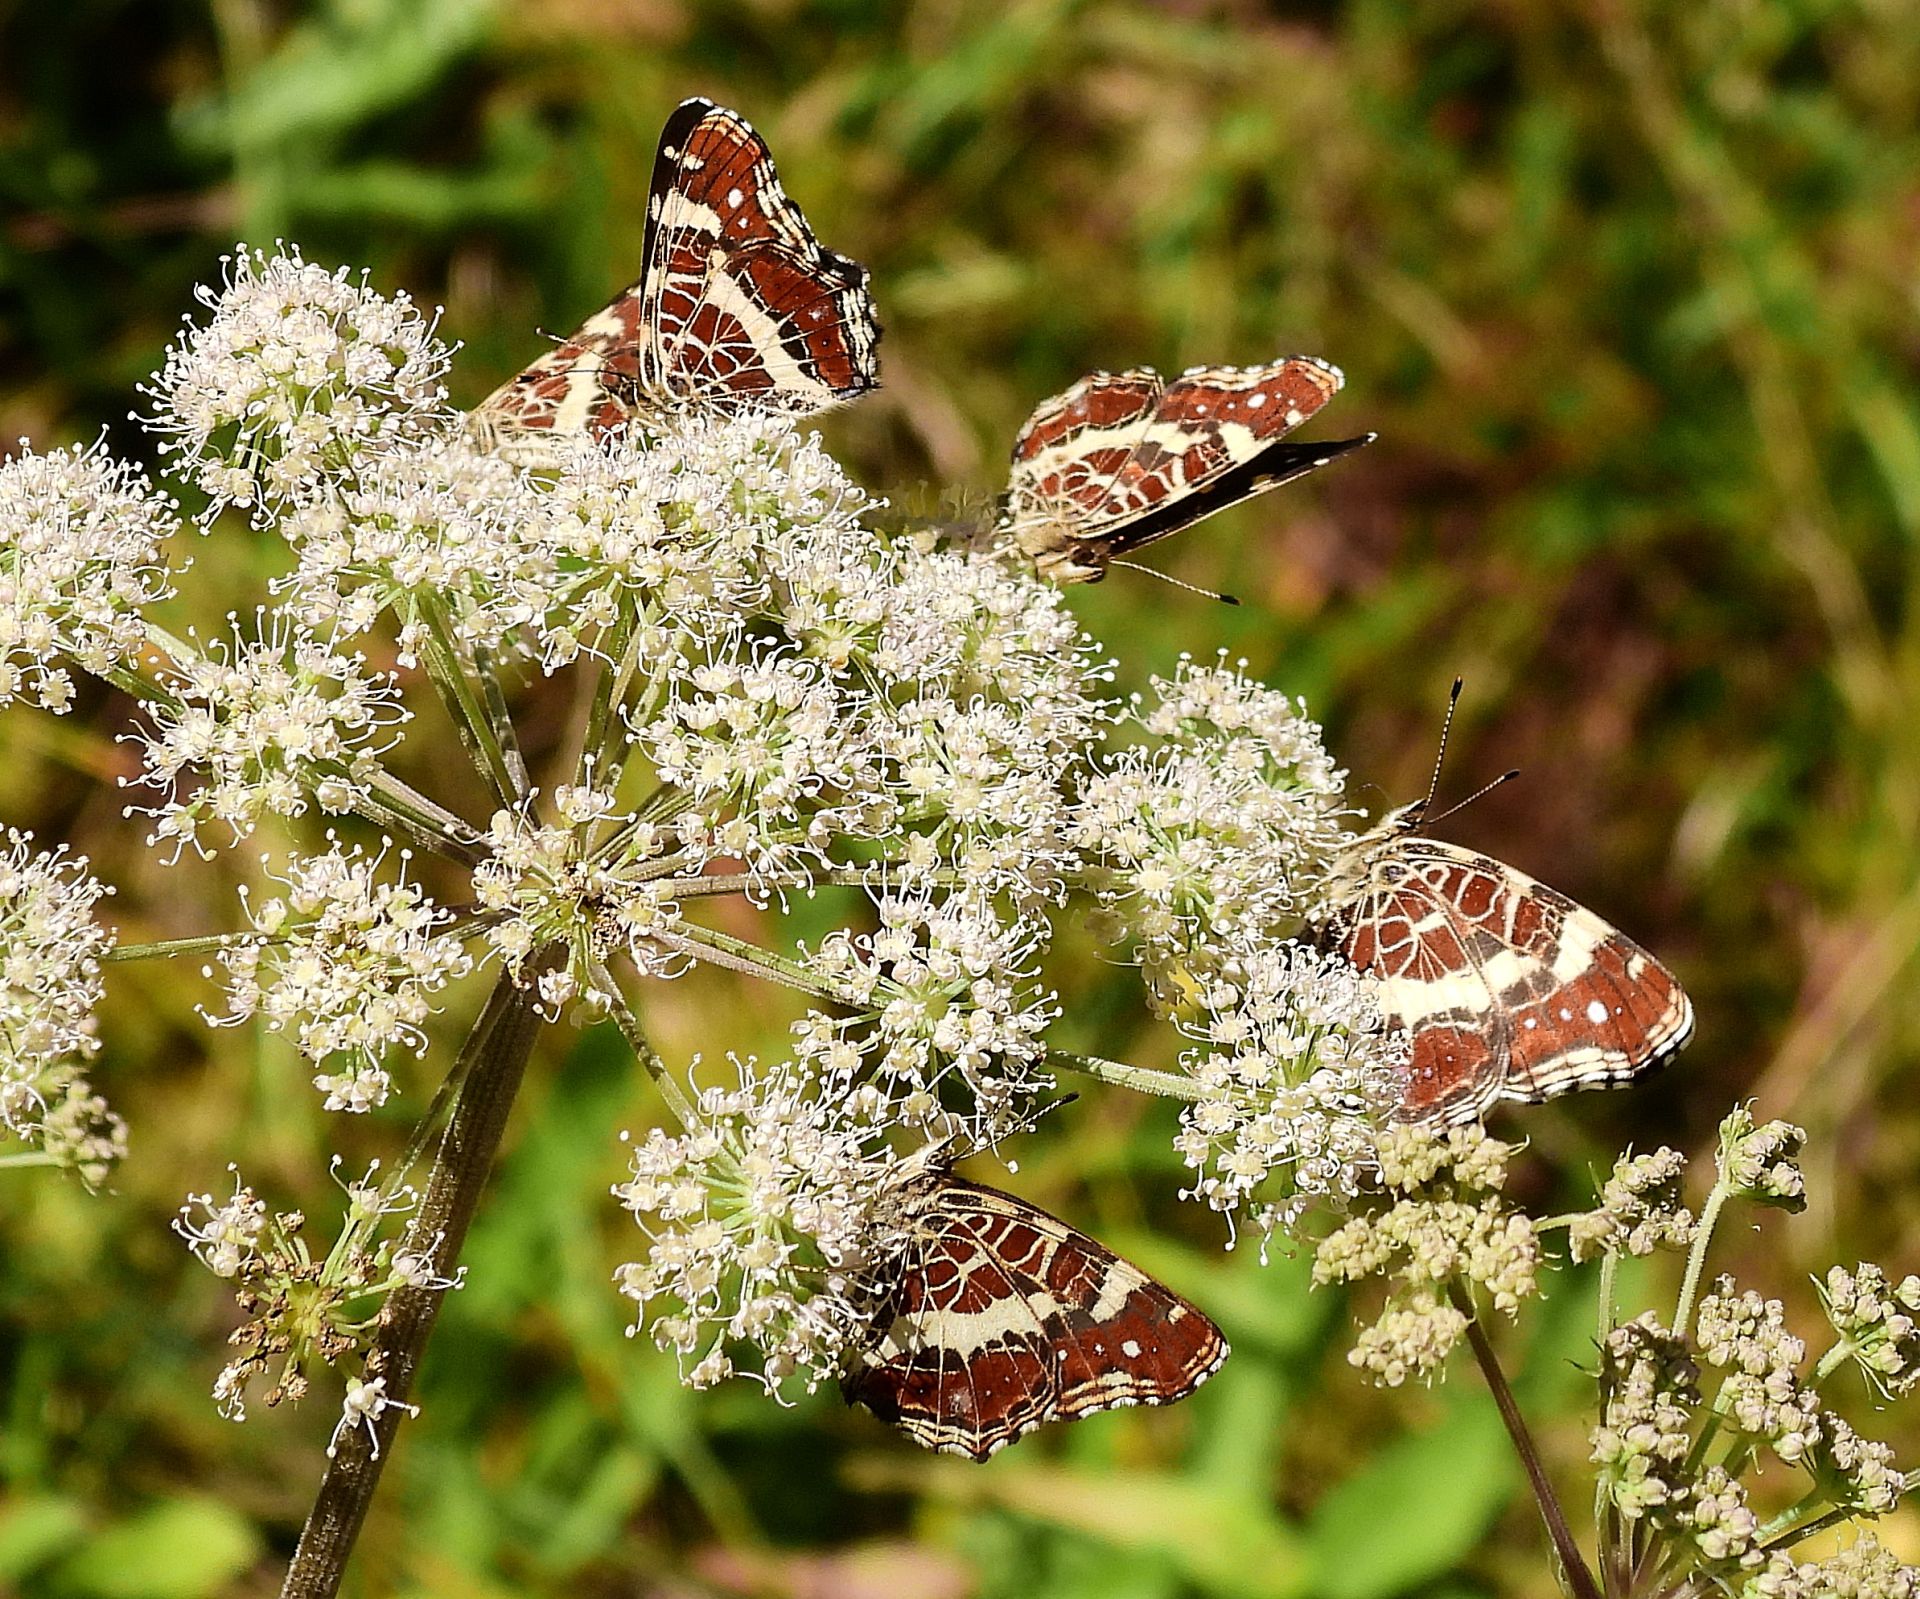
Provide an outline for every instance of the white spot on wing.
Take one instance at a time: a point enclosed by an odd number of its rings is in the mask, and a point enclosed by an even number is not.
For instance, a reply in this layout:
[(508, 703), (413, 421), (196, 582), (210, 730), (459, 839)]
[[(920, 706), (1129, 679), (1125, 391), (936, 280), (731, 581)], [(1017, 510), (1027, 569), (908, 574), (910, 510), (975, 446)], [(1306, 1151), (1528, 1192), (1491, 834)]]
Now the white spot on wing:
[(1586, 1008), (1586, 1013), (1590, 1022), (1597, 1025), (1603, 1023), (1608, 1019), (1609, 1013), (1607, 1006), (1600, 999), (1593, 999)]

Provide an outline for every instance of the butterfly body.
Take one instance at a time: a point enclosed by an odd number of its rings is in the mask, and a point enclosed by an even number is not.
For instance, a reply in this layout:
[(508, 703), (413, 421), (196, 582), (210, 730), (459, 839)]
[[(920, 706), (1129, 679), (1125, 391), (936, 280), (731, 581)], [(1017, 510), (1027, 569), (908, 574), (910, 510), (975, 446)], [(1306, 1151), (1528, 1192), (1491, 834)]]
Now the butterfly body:
[(856, 396), (876, 385), (879, 330), (864, 267), (819, 245), (804, 217), (781, 186), (766, 144), (737, 113), (694, 98), (676, 109), (663, 130), (650, 186), (641, 277), (575, 332), (489, 396), (474, 412), (470, 427), (479, 444), (531, 464), (545, 464), (568, 435), (604, 436), (635, 422), (648, 427), (687, 412), (729, 415), (756, 409), (803, 416)]
[(918, 1201), (904, 1267), (877, 1319), (875, 1339), (845, 1381), (846, 1395), (930, 1448), (982, 1460), (1039, 1425), (1120, 1406), (1170, 1403), (1191, 1392), (1223, 1364), (1229, 1348), (1206, 1315), (1084, 1233), (1014, 1196), (943, 1174)]
[(1044, 576), (1061, 583), (1099, 581), (1113, 560), (1176, 532), (1220, 510), (1292, 480), (1369, 441), (1368, 437), (1313, 445), (1287, 442), (1284, 436), (1324, 406), (1344, 383), (1339, 369), (1311, 357), (1292, 356), (1260, 367), (1193, 367), (1169, 381), (1150, 368), (1090, 375), (1038, 407), (1016, 438), (1003, 526), (1013, 544)]
[(1693, 1009), (1676, 978), (1650, 953), (1583, 905), (1494, 858), (1411, 832), (1419, 807), (1409, 807), (1357, 842), (1331, 883), (1322, 939), (1376, 979), (1387, 1024), (1411, 1035), (1412, 1059), (1399, 1113), (1412, 1123), (1478, 1120), (1499, 1100), (1537, 1101), (1577, 1088), (1625, 1081), (1672, 1057), (1692, 1036)]

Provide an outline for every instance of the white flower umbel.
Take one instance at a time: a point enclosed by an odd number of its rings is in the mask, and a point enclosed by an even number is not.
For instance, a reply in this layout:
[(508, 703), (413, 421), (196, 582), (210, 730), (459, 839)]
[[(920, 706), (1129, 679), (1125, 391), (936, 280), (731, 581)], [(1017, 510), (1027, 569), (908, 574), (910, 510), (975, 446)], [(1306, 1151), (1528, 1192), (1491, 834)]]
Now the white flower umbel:
[(259, 1249), (267, 1228), (267, 1205), (240, 1179), (236, 1168), (228, 1168), (235, 1182), (232, 1196), (217, 1206), (211, 1194), (189, 1194), (171, 1226), (186, 1242), (191, 1253), (217, 1277), (231, 1280), (245, 1275), (259, 1259)]
[(152, 487), (140, 469), (109, 457), (101, 444), (37, 454), (22, 439), (19, 454), (0, 467), (0, 705), (27, 698), (58, 714), (70, 708), (73, 683), (64, 661), (101, 676), (136, 663), (147, 638), (141, 609), (172, 594), (174, 574), (168, 565), (164, 546), (180, 529), (176, 503)]
[(921, 1163), (895, 1155), (876, 1126), (859, 1112), (845, 1079), (819, 1078), (789, 1063), (764, 1071), (738, 1061), (738, 1087), (708, 1089), (698, 1097), (696, 1124), (678, 1136), (655, 1129), (633, 1149), (633, 1178), (613, 1190), (647, 1235), (647, 1253), (615, 1274), (620, 1291), (635, 1302), (655, 1344), (678, 1355), (684, 1383), (704, 1389), (741, 1370), (775, 1392), (797, 1374), (809, 1391), (834, 1376), (872, 1318), (862, 1272), (899, 1252), (903, 1189), (921, 1174)]
[(283, 247), (271, 255), (241, 245), (228, 260), (224, 284), (196, 292), (212, 314), (203, 326), (188, 325), (146, 392), (156, 405), (149, 426), (216, 510), (227, 503), (254, 510), (257, 516), (310, 496), (372, 453), (449, 425), (443, 380), (451, 353), (405, 294), (382, 296), (344, 268), (332, 272), (304, 261), (297, 249)]
[[(568, 952), (565, 966), (542, 977), (545, 998), (556, 1007), (593, 988), (592, 970), (614, 953), (624, 953), (642, 975), (673, 976), (686, 968), (687, 958), (662, 942), (680, 926), (680, 912), (659, 862), (669, 843), (660, 830), (614, 810), (611, 795), (589, 786), (560, 786), (552, 804), (560, 820), (546, 823), (532, 810), (541, 796), (531, 796), (528, 811), (497, 811), (487, 833), (490, 856), (474, 871), (475, 903), (490, 915), (484, 932), (488, 945), (509, 972), (522, 976), (535, 953), (557, 944)], [(622, 841), (616, 856), (599, 847), (615, 837)]]
[(255, 936), (224, 949), (220, 958), (227, 972), (229, 1013), (222, 1021), (235, 1023), (258, 1016), (272, 1031), (290, 1031), (302, 1055), (322, 1069), (313, 1080), (329, 1109), (362, 1112), (385, 1102), (390, 1083), (384, 1059), (394, 1048), (422, 1052), (427, 1040), (421, 1026), (434, 1009), (435, 996), (471, 969), (471, 960), (456, 936), (444, 931), (452, 916), (404, 876), (409, 852), (399, 851), (400, 881), (380, 880), (387, 851), (373, 858), (336, 844), (326, 854), (292, 860), (282, 881), (285, 893), (247, 906)]
[(357, 1428), (364, 1428), (367, 1434), (372, 1458), (378, 1460), (380, 1451), (379, 1434), (376, 1423), (388, 1409), (398, 1409), (416, 1417), (420, 1411), (417, 1405), (388, 1397), (384, 1376), (369, 1380), (348, 1376), (341, 1414), (326, 1450), (329, 1459), (335, 1456), (344, 1437)]
[(547, 516), (543, 496), (524, 474), (500, 458), (477, 451), (464, 438), (452, 437), (377, 456), (331, 493), (311, 500), (284, 516), (279, 527), (298, 553), (299, 567), (287, 584), (293, 609), (304, 624), (322, 634), (366, 635), (385, 612), (391, 616), (403, 666), (416, 663), (422, 638), (438, 625), (466, 645), (500, 649), (516, 642), (516, 631), (541, 618), (553, 604), (557, 576), (552, 562), (528, 535)]
[[(1025, 1122), (1037, 1094), (1053, 1084), (1043, 1069), (1045, 1030), (1059, 1012), (1055, 996), (1034, 981), (1032, 961), (1042, 942), (1043, 928), (1020, 919), (1001, 921), (979, 898), (957, 896), (942, 900), (926, 894), (878, 898), (879, 929), (871, 934), (831, 933), (811, 962), (854, 1015), (840, 1023), (818, 1014), (795, 1026), (802, 1053), (813, 1059), (842, 1060), (841, 1047), (851, 1043), (868, 1061), (876, 1112), (918, 1127), (963, 1128), (972, 1143), (991, 1145)], [(941, 1091), (950, 1078), (954, 1092)]]
[(151, 729), (138, 737), (146, 757), (139, 783), (166, 793), (166, 802), (143, 812), (156, 818), (154, 840), (199, 847), (203, 826), (210, 818), (224, 822), (235, 840), (247, 836), (264, 815), (299, 816), (315, 804), (328, 813), (343, 813), (365, 800), (367, 775), (407, 715), (391, 674), (368, 671), (361, 656), (340, 653), (280, 613), (262, 611), (257, 616), (258, 636), (214, 641), (207, 650), (165, 674), (174, 699), (150, 706)]
[(1124, 751), (1085, 785), (1069, 834), (1089, 860), (1088, 880), (1116, 942), (1131, 942), (1156, 1003), (1169, 1011), (1179, 1002), (1184, 981), (1218, 970), (1222, 950), (1268, 942), (1296, 925), (1332, 860), (1347, 841), (1340, 802), (1343, 774), (1333, 767), (1320, 743), (1319, 731), (1288, 698), (1225, 668), (1199, 669), (1188, 665), (1172, 680), (1155, 679), (1153, 698), (1135, 710), (1143, 729), (1165, 742), (1161, 748)]
[(1299, 945), (1269, 946), (1243, 958), (1232, 976), (1211, 980), (1204, 989), (1204, 1017), (1181, 1025), (1206, 1047), (1184, 1054), (1182, 1069), (1204, 1087), (1206, 1095), (1183, 1106), (1175, 1147), (1195, 1175), (1188, 1193), (1234, 1221), (1246, 1213), (1267, 1239), (1277, 1229), (1290, 1232), (1313, 1207), (1339, 1210), (1378, 1174), (1378, 1137), (1391, 1122), (1410, 1054), (1407, 1036), (1386, 1027), (1372, 983), (1341, 958)]
[(37, 1149), (45, 1161), (76, 1172), (89, 1186), (98, 1186), (126, 1150), (126, 1126), (87, 1085), (85, 1065), (99, 1050), (94, 1013), (102, 994), (101, 960), (111, 943), (110, 933), (95, 920), (95, 907), (109, 890), (88, 873), (86, 858), (69, 855), (64, 846), (51, 853), (36, 852), (29, 835), (0, 831), (0, 1130)]

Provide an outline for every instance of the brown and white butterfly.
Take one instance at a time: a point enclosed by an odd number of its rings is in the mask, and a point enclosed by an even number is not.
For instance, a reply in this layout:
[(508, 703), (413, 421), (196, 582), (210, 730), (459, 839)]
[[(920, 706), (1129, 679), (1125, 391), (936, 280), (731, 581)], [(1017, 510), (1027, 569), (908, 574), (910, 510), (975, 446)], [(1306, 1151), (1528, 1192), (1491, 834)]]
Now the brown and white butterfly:
[(728, 414), (756, 409), (806, 415), (861, 394), (877, 384), (878, 325), (865, 267), (820, 246), (804, 216), (782, 188), (765, 142), (739, 114), (696, 97), (678, 106), (663, 129), (650, 186), (640, 278), (579, 329), (489, 396), (472, 414), (472, 433), (484, 446), (532, 464), (551, 460), (556, 440), (571, 434), (605, 435), (634, 421), (653, 422), (686, 410)]
[(1341, 370), (1314, 357), (1292, 356), (1258, 367), (1193, 367), (1169, 382), (1151, 368), (1092, 374), (1038, 406), (1015, 440), (1002, 532), (1047, 578), (1060, 583), (1099, 581), (1116, 559), (1192, 525), (1215, 512), (1287, 483), (1367, 443), (1373, 436), (1321, 443), (1286, 442), (1285, 435), (1320, 410), (1344, 384)]
[(1433, 796), (1394, 812), (1355, 844), (1334, 876), (1321, 940), (1375, 979), (1387, 1024), (1411, 1036), (1412, 1058), (1399, 1114), (1408, 1122), (1476, 1121), (1499, 1100), (1539, 1101), (1573, 1089), (1620, 1083), (1663, 1063), (1685, 1045), (1693, 1031), (1693, 1007), (1676, 978), (1654, 956), (1596, 914), (1526, 874), (1489, 856), (1417, 834)]
[(847, 1395), (929, 1448), (982, 1460), (1038, 1426), (1123, 1406), (1168, 1404), (1186, 1396), (1219, 1369), (1230, 1351), (1220, 1331), (1201, 1311), (1092, 1238), (1019, 1198), (945, 1174), (935, 1178), (913, 1209), (911, 1242), (876, 1320), (874, 1341), (842, 1384)]

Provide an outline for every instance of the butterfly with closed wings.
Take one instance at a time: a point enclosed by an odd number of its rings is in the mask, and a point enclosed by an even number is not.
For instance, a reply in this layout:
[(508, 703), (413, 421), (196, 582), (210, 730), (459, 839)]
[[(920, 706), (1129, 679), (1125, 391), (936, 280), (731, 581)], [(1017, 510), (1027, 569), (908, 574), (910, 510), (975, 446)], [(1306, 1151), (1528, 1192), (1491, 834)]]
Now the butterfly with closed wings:
[(604, 436), (633, 422), (654, 423), (685, 411), (728, 415), (759, 410), (803, 416), (850, 399), (876, 386), (879, 330), (865, 267), (822, 247), (781, 185), (765, 142), (739, 114), (696, 97), (678, 106), (663, 129), (651, 182), (639, 279), (568, 337), (490, 395), (472, 414), (471, 429), (478, 442), (524, 464), (547, 464), (568, 435)]
[[(1356, 842), (1333, 877), (1321, 926), (1322, 941), (1376, 979), (1387, 1024), (1410, 1034), (1413, 1054), (1398, 1114), (1408, 1122), (1451, 1123), (1478, 1120), (1499, 1100), (1540, 1101), (1573, 1089), (1626, 1082), (1672, 1057), (1692, 1036), (1693, 1010), (1677, 979), (1653, 955), (1591, 911), (1519, 870), (1478, 852), (1418, 834), (1434, 799), (1432, 786), (1426, 798), (1395, 812)], [(1456, 680), (1447, 722), (1461, 690)]]
[(1274, 489), (1370, 442), (1373, 435), (1322, 443), (1289, 442), (1285, 436), (1323, 407), (1344, 384), (1340, 369), (1313, 357), (1291, 356), (1257, 367), (1194, 367), (1170, 381), (1151, 369), (1094, 373), (1038, 406), (1015, 440), (1002, 533), (1046, 578), (1062, 584), (1099, 581), (1119, 558), (1194, 524), (1217, 511)]

